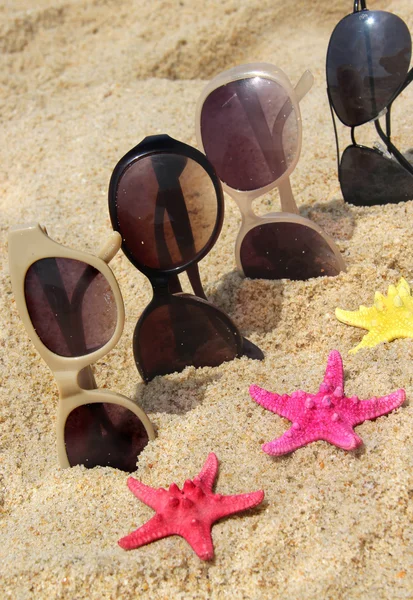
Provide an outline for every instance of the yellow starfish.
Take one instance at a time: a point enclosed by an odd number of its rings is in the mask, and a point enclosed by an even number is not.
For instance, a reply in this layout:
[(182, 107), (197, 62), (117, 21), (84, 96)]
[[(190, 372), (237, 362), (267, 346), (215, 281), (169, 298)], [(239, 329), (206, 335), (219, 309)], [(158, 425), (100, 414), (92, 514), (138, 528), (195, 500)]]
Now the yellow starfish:
[(401, 278), (397, 286), (389, 285), (387, 297), (376, 291), (374, 298), (374, 303), (373, 307), (360, 306), (359, 311), (346, 311), (336, 307), (335, 314), (338, 320), (346, 324), (366, 329), (369, 331), (358, 345), (348, 352), (353, 353), (364, 347), (373, 347), (382, 342), (389, 342), (395, 339), (413, 337), (413, 300), (410, 287), (405, 279)]

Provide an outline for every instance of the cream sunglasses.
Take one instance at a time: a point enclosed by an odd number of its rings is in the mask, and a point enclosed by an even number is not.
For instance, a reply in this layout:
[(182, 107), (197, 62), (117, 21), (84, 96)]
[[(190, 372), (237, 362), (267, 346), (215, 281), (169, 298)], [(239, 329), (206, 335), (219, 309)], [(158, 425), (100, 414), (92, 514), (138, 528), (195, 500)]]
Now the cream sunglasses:
[[(203, 90), (198, 102), (196, 114), (196, 131), (198, 143), (215, 169), (224, 189), (237, 203), (242, 215), (242, 221), (235, 248), (237, 266), (247, 277), (274, 279), (284, 278), (305, 280), (314, 277), (326, 275), (334, 276), (345, 269), (345, 263), (334, 241), (315, 223), (300, 215), (291, 188), (289, 177), (298, 162), (301, 148), (302, 130), (299, 103), (313, 85), (313, 75), (307, 70), (294, 89), (282, 69), (266, 63), (256, 63), (239, 66), (217, 75)], [(256, 215), (253, 210), (253, 201), (275, 187), (279, 189), (282, 212)]]
[(11, 281), (17, 307), (25, 327), (34, 345), (53, 373), (59, 390), (60, 401), (58, 406), (57, 433), (58, 460), (61, 466), (66, 467), (82, 464), (90, 468), (97, 466), (109, 466), (130, 472), (136, 470), (137, 457), (150, 440), (155, 438), (154, 430), (147, 416), (139, 406), (125, 396), (106, 390), (98, 389), (90, 365), (108, 353), (118, 342), (124, 326), (124, 305), (118, 284), (108, 264), (121, 246), (121, 236), (114, 231), (98, 257), (62, 246), (48, 237), (46, 229), (37, 224), (12, 227), (8, 237)]

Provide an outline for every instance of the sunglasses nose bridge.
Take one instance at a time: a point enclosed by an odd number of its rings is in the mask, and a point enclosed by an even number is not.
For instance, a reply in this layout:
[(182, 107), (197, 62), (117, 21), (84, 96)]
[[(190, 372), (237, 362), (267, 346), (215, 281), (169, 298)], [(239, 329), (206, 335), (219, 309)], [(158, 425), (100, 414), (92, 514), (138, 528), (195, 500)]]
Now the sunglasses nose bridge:
[(253, 200), (261, 194), (256, 194), (255, 190), (248, 193), (236, 190), (231, 190), (231, 196), (235, 201), (241, 213), (242, 218), (242, 222), (244, 225), (250, 222), (255, 220), (255, 214), (252, 207)]
[(72, 397), (84, 390), (89, 390), (96, 389), (97, 387), (93, 372), (90, 366), (87, 366), (80, 371), (74, 367), (73, 368), (54, 372), (54, 376), (59, 390), (59, 395), (61, 399)]
[(54, 375), (59, 392), (60, 399), (64, 399), (70, 397), (82, 391), (78, 382), (78, 372), (73, 370), (67, 371), (63, 371), (55, 372)]

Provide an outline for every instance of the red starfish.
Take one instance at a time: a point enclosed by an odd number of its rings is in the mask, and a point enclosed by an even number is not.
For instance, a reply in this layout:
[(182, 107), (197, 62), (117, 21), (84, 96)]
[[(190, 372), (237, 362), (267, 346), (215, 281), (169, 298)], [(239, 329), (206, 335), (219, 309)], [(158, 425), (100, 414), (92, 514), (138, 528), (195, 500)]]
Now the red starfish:
[(126, 550), (133, 549), (162, 538), (173, 535), (179, 535), (185, 538), (199, 557), (203, 560), (209, 560), (213, 558), (214, 552), (210, 529), (214, 522), (224, 517), (256, 506), (263, 500), (264, 492), (260, 491), (239, 495), (223, 496), (212, 492), (212, 488), (218, 469), (218, 459), (214, 453), (210, 453), (200, 473), (193, 481), (189, 480), (185, 481), (182, 492), (175, 483), (171, 484), (168, 491), (162, 488), (157, 489), (147, 486), (131, 477), (127, 481), (129, 489), (142, 501), (157, 512), (146, 524), (119, 540), (119, 545)]
[(403, 404), (405, 397), (405, 391), (400, 389), (393, 393), (379, 398), (374, 397), (369, 400), (361, 401), (355, 396), (348, 398), (344, 396), (343, 369), (342, 361), (339, 351), (333, 350), (329, 355), (325, 376), (317, 394), (310, 394), (300, 390), (295, 392), (291, 396), (272, 393), (254, 385), (249, 388), (250, 394), (255, 401), (269, 410), (293, 422), (293, 426), (280, 437), (262, 446), (263, 451), (271, 455), (279, 455), (291, 452), (313, 441), (320, 440), (325, 440), (345, 450), (353, 450), (364, 442), (354, 433), (353, 426), (386, 414)]

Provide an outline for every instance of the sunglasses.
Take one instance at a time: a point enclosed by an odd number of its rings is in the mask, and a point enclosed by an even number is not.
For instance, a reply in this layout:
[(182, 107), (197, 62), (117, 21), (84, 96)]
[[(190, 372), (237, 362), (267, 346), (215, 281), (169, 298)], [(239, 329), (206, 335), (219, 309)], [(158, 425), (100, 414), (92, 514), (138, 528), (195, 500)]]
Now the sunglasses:
[[(227, 192), (236, 202), (242, 214), (242, 221), (235, 248), (237, 266), (247, 277), (254, 278), (303, 280), (323, 275), (336, 275), (346, 267), (334, 241), (316, 224), (300, 215), (292, 193), (289, 176), (297, 164), (301, 147), (301, 122), (299, 102), (311, 88), (313, 81), (311, 73), (306, 70), (294, 90), (285, 74), (275, 66), (259, 63), (236, 67), (218, 75), (203, 90), (197, 106), (196, 129), (198, 142), (213, 165)], [(280, 190), (281, 212), (259, 216), (253, 213), (252, 201), (276, 187)]]
[[(355, 0), (353, 13), (343, 18), (336, 26), (329, 41), (326, 63), (327, 89), (336, 140), (339, 179), (344, 199), (348, 202), (360, 206), (380, 205), (413, 199), (413, 167), (391, 141), (391, 108), (394, 101), (413, 79), (413, 68), (409, 71), (412, 49), (411, 35), (404, 21), (390, 12), (366, 9), (365, 0)], [(384, 146), (380, 143), (373, 148), (357, 144), (355, 137), (355, 128), (372, 120)], [(334, 112), (342, 123), (351, 128), (352, 144), (347, 147), (340, 159), (340, 152)], [(385, 132), (378, 119), (385, 115)]]
[[(147, 137), (120, 160), (113, 171), (109, 187), (109, 209), (113, 228), (121, 234), (123, 251), (132, 264), (148, 278), (153, 288), (153, 298), (138, 320), (133, 337), (133, 348), (136, 365), (144, 381), (149, 381), (156, 376), (183, 370), (187, 366), (217, 366), (244, 354), (252, 358), (264, 358), (261, 350), (242, 336), (227, 314), (208, 302), (203, 289), (197, 264), (212, 248), (222, 228), (224, 209), (222, 188), (213, 168), (201, 152), (166, 135)], [(186, 270), (195, 295), (183, 293), (178, 274)]]
[(37, 224), (15, 227), (10, 230), (8, 239), (11, 281), (17, 307), (25, 327), (34, 345), (53, 373), (59, 390), (57, 429), (58, 460), (61, 466), (66, 467), (82, 464), (87, 467), (108, 466), (131, 472), (136, 470), (137, 457), (150, 440), (156, 436), (147, 415), (132, 400), (110, 391), (97, 389), (91, 365), (110, 351), (120, 338), (124, 323), (124, 308), (121, 294), (114, 276), (107, 264), (120, 248), (120, 238), (114, 232), (98, 257), (62, 246), (48, 237), (46, 230)]

